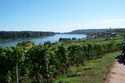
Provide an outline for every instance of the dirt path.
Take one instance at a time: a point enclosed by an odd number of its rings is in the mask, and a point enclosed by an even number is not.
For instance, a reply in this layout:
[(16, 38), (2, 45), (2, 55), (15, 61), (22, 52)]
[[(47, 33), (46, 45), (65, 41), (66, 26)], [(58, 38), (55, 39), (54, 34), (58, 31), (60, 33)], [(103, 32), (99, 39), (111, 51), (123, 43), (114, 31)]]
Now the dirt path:
[(110, 75), (108, 77), (107, 81), (104, 83), (125, 83), (125, 66), (122, 61), (122, 56), (119, 56), (118, 59), (117, 58), (113, 64), (113, 67), (112, 67)]

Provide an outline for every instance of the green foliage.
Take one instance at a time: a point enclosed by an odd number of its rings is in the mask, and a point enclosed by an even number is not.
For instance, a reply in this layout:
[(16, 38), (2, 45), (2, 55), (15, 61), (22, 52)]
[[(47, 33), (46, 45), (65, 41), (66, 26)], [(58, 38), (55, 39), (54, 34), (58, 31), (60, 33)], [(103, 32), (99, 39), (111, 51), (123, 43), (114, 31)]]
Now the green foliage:
[[(114, 58), (118, 56), (121, 52), (122, 51), (118, 51), (118, 52), (109, 53), (105, 54), (106, 55), (102, 57), (97, 59), (86, 61), (84, 66), (82, 66), (82, 65), (77, 68), (76, 66), (73, 66), (69, 68), (68, 75), (66, 76), (62, 76), (62, 75), (58, 78), (60, 79), (55, 80), (54, 83), (104, 83), (107, 77), (107, 76), (110, 72), (110, 70), (112, 66), (112, 64), (114, 60)], [(75, 72), (78, 72), (76, 76)]]
[[(52, 82), (53, 79), (57, 78), (60, 74), (65, 73), (67, 74), (68, 68), (73, 65), (77, 66), (77, 69), (80, 65), (84, 65), (84, 62), (89, 60), (98, 58), (104, 56), (105, 53), (113, 52), (121, 49), (121, 41), (117, 40), (110, 41), (106, 41), (101, 39), (91, 40), (87, 39), (88, 42), (75, 43), (63, 44), (58, 44), (54, 45), (49, 43), (47, 43), (43, 45), (28, 45), (32, 43), (33, 42), (25, 42), (21, 43), (16, 46), (10, 47), (0, 48), (0, 82), (4, 82), (5, 83), (8, 81), (15, 82), (15, 75), (19, 74), (18, 79), (19, 77), (19, 81), (23, 83), (25, 81), (35, 82), (40, 83), (44, 81), (48, 83)], [(18, 68), (18, 72), (14, 73), (16, 68), (17, 68)]]
[(34, 42), (30, 41), (24, 41), (17, 44), (18, 47), (22, 47), (26, 46), (26, 47), (30, 46), (35, 45)]

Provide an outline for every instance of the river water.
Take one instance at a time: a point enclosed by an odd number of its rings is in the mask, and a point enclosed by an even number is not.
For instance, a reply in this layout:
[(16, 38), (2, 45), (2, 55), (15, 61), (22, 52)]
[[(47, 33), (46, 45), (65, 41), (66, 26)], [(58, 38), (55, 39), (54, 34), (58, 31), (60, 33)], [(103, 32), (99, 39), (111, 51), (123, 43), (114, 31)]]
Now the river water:
[[(43, 44), (43, 43), (48, 41), (53, 42), (55, 42), (59, 41), (60, 38), (78, 38), (76, 39), (82, 38), (86, 38), (86, 35), (82, 34), (57, 34), (55, 35), (42, 38), (38, 38), (30, 39), (32, 41), (37, 45), (39, 44)], [(23, 40), (19, 40), (17, 41), (10, 42), (4, 43), (0, 43), (0, 46), (3, 47), (11, 46), (15, 45), (20, 42), (25, 41)]]

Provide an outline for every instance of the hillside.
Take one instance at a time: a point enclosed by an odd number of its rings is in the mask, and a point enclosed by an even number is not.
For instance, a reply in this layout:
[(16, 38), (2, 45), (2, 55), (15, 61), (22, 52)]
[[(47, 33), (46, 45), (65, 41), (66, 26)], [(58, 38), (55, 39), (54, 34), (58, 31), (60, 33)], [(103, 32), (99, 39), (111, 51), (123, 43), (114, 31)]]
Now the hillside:
[(85, 34), (98, 33), (108, 31), (108, 29), (78, 29), (80, 30), (75, 30), (68, 33), (72, 34)]

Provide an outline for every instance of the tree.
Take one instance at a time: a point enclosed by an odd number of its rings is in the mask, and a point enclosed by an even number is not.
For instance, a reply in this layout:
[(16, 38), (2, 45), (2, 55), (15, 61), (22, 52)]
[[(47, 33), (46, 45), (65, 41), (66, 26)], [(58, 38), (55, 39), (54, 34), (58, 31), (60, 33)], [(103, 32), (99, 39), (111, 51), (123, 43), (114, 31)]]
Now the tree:
[(59, 66), (61, 70), (62, 73), (65, 69), (67, 75), (68, 64), (69, 65), (68, 61), (69, 59), (68, 54), (66, 48), (64, 48), (63, 44), (59, 46), (58, 45), (58, 49), (56, 51), (57, 58), (59, 62)]

